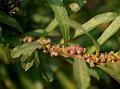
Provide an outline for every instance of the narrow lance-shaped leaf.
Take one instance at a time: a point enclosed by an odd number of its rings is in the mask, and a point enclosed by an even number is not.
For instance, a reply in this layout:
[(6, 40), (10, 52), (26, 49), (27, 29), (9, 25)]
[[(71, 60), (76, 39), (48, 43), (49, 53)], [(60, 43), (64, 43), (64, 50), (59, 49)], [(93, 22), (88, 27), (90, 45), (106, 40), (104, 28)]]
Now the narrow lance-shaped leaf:
[(100, 77), (96, 70), (92, 69), (89, 68), (88, 71), (90, 76), (94, 77), (95, 78), (99, 81), (100, 79)]
[(47, 36), (48, 34), (49, 33), (53, 31), (54, 29), (55, 31), (55, 29), (58, 25), (58, 21), (55, 19), (53, 19), (46, 28), (44, 32), (42, 34), (43, 36)]
[(87, 29), (83, 29), (85, 28), (80, 24), (74, 21), (74, 20), (70, 20), (67, 22), (65, 22), (75, 29), (79, 29), (83, 30), (86, 34), (93, 42), (96, 49), (96, 56), (100, 55), (99, 54), (100, 46), (98, 42), (92, 37), (93, 36), (89, 34), (86, 30)]
[[(113, 35), (120, 29), (120, 14), (110, 25), (103, 33), (99, 38), (98, 41), (100, 45), (101, 45)], [(89, 51), (89, 53), (93, 53), (95, 51), (95, 47), (93, 46)]]
[(116, 53), (120, 54), (120, 48), (119, 51)]
[(39, 52), (40, 54), (39, 50), (35, 50), (35, 63), (37, 67), (39, 67), (40, 61), (40, 57)]
[(1, 42), (2, 34), (2, 29), (0, 25), (0, 40)]
[(8, 46), (3, 46), (1, 43), (0, 46), (0, 59), (5, 63), (9, 63), (11, 58), (10, 54), (10, 50), (9, 50)]
[(53, 75), (52, 71), (43, 71), (42, 74), (43, 79), (47, 81), (48, 82), (52, 82), (54, 78)]
[(76, 59), (75, 57), (73, 67), (74, 76), (78, 86), (78, 89), (87, 89), (89, 87), (90, 83), (90, 78), (87, 65), (86, 64), (84, 60), (85, 59), (80, 58), (82, 59)]
[(21, 58), (21, 64), (24, 70), (26, 71), (30, 69), (32, 67), (35, 60), (34, 56), (34, 52), (33, 51), (31, 55), (31, 53), (29, 54), (23, 54)]
[(53, 19), (50, 23), (45, 30), (47, 33), (48, 33), (54, 30), (58, 25), (58, 23), (56, 19)]
[(60, 83), (63, 88), (61, 89), (76, 89), (76, 87), (74, 83), (69, 79), (70, 78), (66, 76), (63, 72), (59, 70), (60, 66), (60, 62), (54, 59), (50, 61), (50, 67), (55, 74), (55, 76), (57, 79), (57, 81), (58, 79)]
[(120, 64), (118, 63), (109, 63), (105, 66), (97, 66), (100, 68), (110, 75), (112, 77), (119, 83), (120, 83)]
[(57, 78), (64, 89), (76, 89), (75, 85), (71, 82), (69, 78), (61, 71), (59, 71), (55, 74), (56, 78)]
[(85, 5), (87, 1), (88, 0), (76, 0), (76, 1), (79, 5), (81, 7)]
[(38, 29), (31, 31), (30, 31), (23, 34), (34, 37), (39, 37), (43, 35), (44, 31), (43, 29)]
[(42, 71), (42, 75), (43, 79), (44, 79), (48, 82), (52, 82), (54, 78), (53, 76), (53, 72), (50, 67), (48, 63), (47, 65), (45, 61), (42, 61), (45, 63), (41, 63), (40, 68)]
[(40, 43), (36, 42), (31, 42), (33, 43), (26, 43), (22, 45), (15, 47), (11, 52), (12, 58), (17, 58), (21, 56), (21, 60), (20, 58), (21, 62), (21, 64), (24, 70), (26, 71), (33, 66), (33, 64), (35, 60), (34, 56), (35, 58), (35, 51), (38, 47), (39, 50), (41, 47)]
[(65, 46), (66, 44), (69, 39), (69, 25), (64, 23), (64, 21), (67, 21), (68, 19), (68, 15), (66, 10), (64, 6), (63, 5), (63, 0), (48, 0), (49, 3), (54, 13), (55, 17), (58, 22), (61, 29), (62, 35), (64, 40)]
[(100, 14), (94, 17), (87, 22), (82, 25), (86, 31), (86, 32), (80, 29), (81, 28), (77, 29), (76, 28), (75, 34), (73, 38), (75, 38), (81, 35), (86, 33), (87, 32), (91, 31), (93, 29), (97, 26), (101, 24), (110, 22), (117, 18), (117, 14), (113, 12), (108, 12), (106, 13)]
[(34, 42), (30, 43), (26, 43), (22, 45), (15, 47), (11, 52), (12, 58), (17, 58), (21, 56), (23, 54), (28, 54), (35, 51), (35, 49), (39, 48), (39, 49), (43, 46), (39, 45), (41, 44), (37, 42)]
[[(117, 16), (117, 14), (113, 12), (106, 12), (108, 13), (104, 13), (96, 16), (91, 19), (87, 22), (82, 25), (86, 30), (86, 32), (89, 32), (90, 31), (97, 26), (103, 23), (106, 23), (114, 20)], [(55, 29), (55, 27), (59, 26), (58, 25), (58, 21), (55, 19), (53, 19), (46, 29), (45, 31), (48, 33)], [(75, 38), (85, 33), (85, 31), (81, 30), (81, 28), (78, 29), (77, 28), (75, 34), (73, 38)], [(96, 22), (95, 24), (90, 24), (93, 23)], [(104, 16), (104, 20), (103, 18)]]
[(5, 13), (1, 11), (0, 12), (0, 22), (8, 25), (15, 28), (19, 31), (23, 33), (23, 30), (18, 22), (14, 19)]
[(38, 68), (39, 68), (42, 73), (42, 75), (43, 79), (47, 81), (48, 82), (52, 82), (54, 78), (53, 73), (53, 72), (48, 61), (49, 60), (49, 56), (48, 58), (44, 53), (38, 53), (39, 58), (40, 62), (40, 64)]

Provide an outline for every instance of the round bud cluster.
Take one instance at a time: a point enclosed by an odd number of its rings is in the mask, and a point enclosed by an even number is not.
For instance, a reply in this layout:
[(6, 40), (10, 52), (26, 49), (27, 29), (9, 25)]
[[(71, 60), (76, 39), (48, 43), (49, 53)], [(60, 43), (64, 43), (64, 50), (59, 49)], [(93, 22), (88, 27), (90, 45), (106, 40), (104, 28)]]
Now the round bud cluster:
[(21, 40), (25, 43), (29, 43), (33, 41), (34, 39), (34, 38), (30, 36), (26, 36)]
[(97, 56), (94, 54), (88, 54), (84, 52), (86, 52), (86, 48), (81, 47), (77, 45), (73, 45), (66, 47), (61, 47), (58, 43), (57, 45), (53, 45), (52, 46), (51, 41), (50, 39), (42, 38), (36, 41), (38, 42), (42, 45), (42, 49), (44, 53), (50, 53), (51, 56), (56, 56), (61, 55), (65, 57), (70, 57), (80, 59), (80, 58), (84, 59), (87, 63), (89, 63), (91, 67), (93, 67), (97, 65), (104, 65), (108, 62), (119, 62), (120, 64), (120, 55), (118, 53), (114, 53), (112, 50), (110, 53), (101, 53), (99, 54), (101, 55)]
[(86, 50), (86, 48), (81, 47), (77, 45), (73, 45), (65, 48), (63, 48), (62, 52), (65, 57), (76, 57), (84, 54)]
[(111, 63), (116, 62), (120, 62), (120, 55), (116, 53), (115, 54), (112, 50), (110, 53), (101, 53), (100, 56), (97, 57), (96, 55), (92, 54), (85, 54), (83, 57), (87, 63), (89, 63), (91, 67), (93, 67), (97, 65), (104, 65), (108, 62), (113, 62)]
[(54, 45), (50, 48), (50, 52), (51, 56), (58, 56), (59, 54), (66, 57), (75, 57), (83, 54), (84, 52), (85, 54), (86, 49), (79, 46), (72, 46), (74, 45), (67, 47), (60, 47), (60, 45)]
[(49, 50), (51, 46), (51, 40), (46, 38), (41, 38), (38, 40), (36, 41), (38, 42), (42, 45), (42, 49), (44, 53), (47, 53), (48, 52), (48, 48)]
[(49, 50), (51, 56), (57, 56), (61, 53), (62, 47), (61, 49), (60, 45), (53, 45)]
[(47, 38), (43, 38), (43, 37), (37, 40), (37, 42), (38, 42), (42, 45), (50, 44), (51, 42), (51, 40)]

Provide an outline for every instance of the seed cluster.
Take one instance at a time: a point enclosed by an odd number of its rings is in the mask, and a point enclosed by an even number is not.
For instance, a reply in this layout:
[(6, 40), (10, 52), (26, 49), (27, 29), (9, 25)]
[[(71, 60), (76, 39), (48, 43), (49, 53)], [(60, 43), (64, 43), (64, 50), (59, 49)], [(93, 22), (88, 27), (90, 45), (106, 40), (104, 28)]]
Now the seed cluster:
[(38, 41), (42, 46), (43, 44), (43, 48), (42, 49), (44, 53), (48, 53), (52, 56), (56, 56), (61, 55), (65, 57), (79, 58), (77, 59), (81, 58), (83, 59), (88, 63), (89, 63), (91, 67), (93, 67), (97, 65), (104, 65), (108, 62), (119, 62), (120, 64), (120, 55), (118, 53), (114, 53), (112, 50), (110, 53), (101, 53), (99, 54), (101, 55), (97, 56), (94, 54), (88, 54), (84, 52), (86, 52), (86, 48), (81, 47), (77, 45), (73, 45), (66, 47), (62, 47), (58, 44), (56, 45), (52, 45), (51, 42), (51, 40), (49, 39), (42, 38), (44, 39), (39, 39)]

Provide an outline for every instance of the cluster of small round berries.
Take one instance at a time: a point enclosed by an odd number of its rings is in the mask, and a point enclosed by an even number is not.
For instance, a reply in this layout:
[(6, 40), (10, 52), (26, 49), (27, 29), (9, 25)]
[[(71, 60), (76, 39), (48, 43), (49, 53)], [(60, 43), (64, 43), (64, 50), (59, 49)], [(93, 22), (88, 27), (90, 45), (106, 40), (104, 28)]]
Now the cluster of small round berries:
[(34, 39), (34, 38), (30, 36), (26, 36), (22, 38), (22, 41), (25, 43), (31, 43)]
[(77, 45), (73, 45), (66, 47), (62, 47), (58, 44), (59, 45), (53, 45), (52, 46), (51, 41), (50, 39), (42, 38), (36, 41), (38, 42), (42, 45), (42, 49), (44, 53), (48, 53), (52, 56), (56, 56), (61, 55), (65, 57), (79, 58), (77, 59), (81, 58), (83, 59), (88, 63), (89, 63), (91, 67), (93, 67), (97, 65), (104, 65), (108, 62), (119, 62), (120, 64), (120, 55), (116, 53), (115, 54), (112, 50), (110, 53), (101, 53), (99, 54), (101, 55), (97, 56), (94, 54), (88, 54), (84, 52), (86, 52), (86, 48), (81, 47)]

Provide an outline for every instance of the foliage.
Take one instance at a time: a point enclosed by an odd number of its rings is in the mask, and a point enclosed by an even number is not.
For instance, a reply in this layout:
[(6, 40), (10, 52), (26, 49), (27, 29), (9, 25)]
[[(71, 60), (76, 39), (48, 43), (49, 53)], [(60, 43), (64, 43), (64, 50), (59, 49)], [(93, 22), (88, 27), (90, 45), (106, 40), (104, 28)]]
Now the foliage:
[[(100, 88), (107, 89), (112, 89), (114, 88), (119, 89), (120, 87), (119, 83), (120, 83), (120, 38), (119, 34), (120, 24), (120, 14), (119, 16), (120, 5), (119, 0), (105, 0), (104, 2), (101, 0), (40, 0), (22, 0), (24, 1), (18, 0), (1, 0), (0, 3), (0, 76), (1, 74), (0, 83), (0, 89), (102, 89)], [(113, 85), (114, 84), (117, 86), (113, 87)]]

